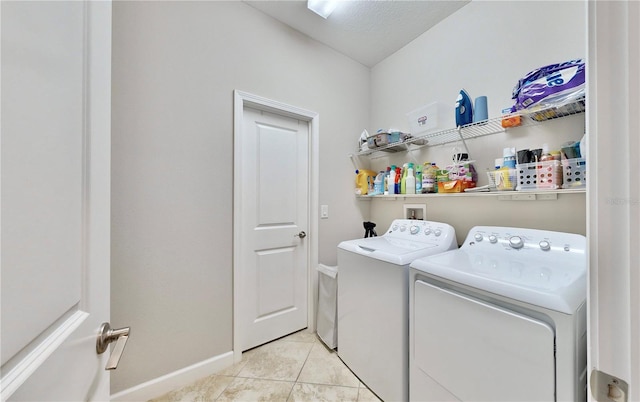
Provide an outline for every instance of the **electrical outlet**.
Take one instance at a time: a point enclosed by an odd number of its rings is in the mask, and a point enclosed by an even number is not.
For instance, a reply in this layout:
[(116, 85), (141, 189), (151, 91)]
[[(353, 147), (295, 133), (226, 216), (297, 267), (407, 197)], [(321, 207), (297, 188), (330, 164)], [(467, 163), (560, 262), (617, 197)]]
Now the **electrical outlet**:
[(328, 219), (329, 215), (328, 205), (321, 205), (321, 214), (320, 218), (323, 219)]

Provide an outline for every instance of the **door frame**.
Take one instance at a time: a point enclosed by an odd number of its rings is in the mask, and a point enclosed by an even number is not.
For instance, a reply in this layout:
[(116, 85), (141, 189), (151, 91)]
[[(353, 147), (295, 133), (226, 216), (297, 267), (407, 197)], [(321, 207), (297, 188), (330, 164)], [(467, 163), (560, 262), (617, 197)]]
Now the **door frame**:
[(305, 121), (309, 124), (309, 140), (308, 157), (309, 163), (308, 192), (309, 196), (308, 203), (309, 218), (307, 260), (307, 295), (308, 299), (307, 308), (307, 331), (315, 332), (315, 317), (317, 294), (317, 272), (314, 268), (318, 263), (318, 202), (319, 196), (318, 189), (319, 167), (319, 117), (318, 113), (238, 90), (234, 90), (234, 121), (233, 212), (233, 340), (234, 364), (242, 359), (241, 340), (242, 327), (239, 307), (243, 289), (239, 264), (241, 252), (242, 227), (241, 222), (243, 215), (238, 201), (242, 199), (241, 173), (243, 169), (243, 163), (240, 143), (244, 122), (244, 107), (249, 107), (287, 117)]
[[(589, 243), (588, 316), (588, 401), (599, 400), (593, 390), (606, 391), (609, 380), (620, 389), (629, 386), (624, 400), (638, 400), (640, 396), (640, 347), (637, 341), (640, 334), (640, 299), (638, 292), (640, 285), (640, 274), (637, 269), (640, 259), (636, 241), (640, 238), (640, 229), (637, 224), (639, 215), (640, 193), (637, 186), (638, 153), (640, 146), (637, 135), (640, 124), (636, 111), (639, 104), (635, 90), (639, 88), (640, 53), (637, 43), (631, 39), (638, 37), (640, 17), (640, 4), (633, 2), (607, 2), (589, 1), (587, 7), (588, 40), (587, 99), (587, 157), (591, 172), (587, 189), (587, 238)], [(621, 173), (610, 175), (605, 169), (615, 165), (623, 166)]]

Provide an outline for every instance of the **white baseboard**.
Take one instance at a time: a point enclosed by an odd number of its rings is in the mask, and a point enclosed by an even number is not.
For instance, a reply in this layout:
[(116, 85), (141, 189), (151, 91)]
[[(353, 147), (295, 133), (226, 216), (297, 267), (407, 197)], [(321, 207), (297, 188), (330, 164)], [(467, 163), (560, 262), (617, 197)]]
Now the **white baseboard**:
[(138, 401), (146, 401), (160, 396), (170, 391), (189, 384), (199, 379), (213, 374), (234, 364), (234, 352), (230, 351), (225, 353), (184, 368), (165, 375), (111, 395), (111, 402)]

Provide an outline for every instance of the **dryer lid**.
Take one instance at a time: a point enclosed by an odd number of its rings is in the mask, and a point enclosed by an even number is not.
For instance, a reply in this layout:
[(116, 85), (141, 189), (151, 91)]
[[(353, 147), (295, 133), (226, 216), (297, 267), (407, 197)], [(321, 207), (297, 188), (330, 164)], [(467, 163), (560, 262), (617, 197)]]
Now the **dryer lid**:
[(465, 249), (451, 251), (424, 259), (418, 259), (412, 263), (411, 267), (426, 273), (474, 288), (537, 306), (572, 315), (586, 299), (586, 264), (559, 259), (555, 261), (530, 259), (526, 260), (476, 252)]
[(414, 261), (412, 267), (430, 274), (472, 287), (533, 305), (569, 314), (573, 314), (586, 299), (586, 273), (587, 269), (586, 248), (586, 238), (581, 235), (543, 230), (503, 227), (478, 226), (471, 229), (463, 245), (460, 249), (423, 260)]

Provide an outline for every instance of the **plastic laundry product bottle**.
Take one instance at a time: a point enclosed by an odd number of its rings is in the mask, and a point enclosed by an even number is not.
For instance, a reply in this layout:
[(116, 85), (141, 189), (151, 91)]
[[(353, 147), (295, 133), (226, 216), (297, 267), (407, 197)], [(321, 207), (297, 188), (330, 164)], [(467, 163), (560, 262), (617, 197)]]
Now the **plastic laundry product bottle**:
[(395, 194), (400, 194), (401, 180), (402, 169), (400, 167), (396, 167), (395, 186)]
[(410, 163), (408, 169), (407, 175), (405, 179), (406, 185), (406, 194), (415, 194), (416, 192), (416, 179), (414, 175), (413, 163)]
[(384, 187), (384, 179), (385, 171), (380, 171), (376, 177), (374, 181), (374, 190), (372, 194), (373, 195), (379, 195), (383, 194), (384, 190), (383, 185)]
[(406, 162), (403, 166), (402, 179), (401, 177), (400, 186), (400, 194), (406, 194), (406, 179), (407, 175), (408, 165)]
[(422, 192), (422, 184), (423, 176), (422, 165), (418, 164), (417, 164), (415, 168), (415, 193), (417, 194), (421, 194)]
[(515, 148), (504, 148), (503, 151), (503, 160), (504, 158), (503, 166), (509, 168), (516, 168), (516, 163)]
[(438, 173), (440, 169), (439, 168), (434, 161), (431, 164), (431, 169), (433, 172), (433, 191), (434, 193), (438, 193), (438, 189), (437, 180)]
[(431, 168), (431, 162), (425, 162), (424, 164), (422, 180), (422, 189), (423, 193), (428, 193), (433, 192), (433, 183), (435, 180), (435, 175)]
[(392, 164), (391, 168), (390, 173), (388, 180), (388, 194), (392, 195), (397, 193), (395, 192), (396, 172), (396, 166)]

